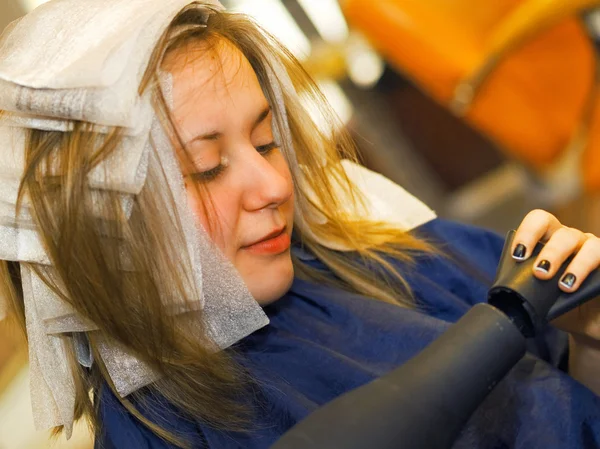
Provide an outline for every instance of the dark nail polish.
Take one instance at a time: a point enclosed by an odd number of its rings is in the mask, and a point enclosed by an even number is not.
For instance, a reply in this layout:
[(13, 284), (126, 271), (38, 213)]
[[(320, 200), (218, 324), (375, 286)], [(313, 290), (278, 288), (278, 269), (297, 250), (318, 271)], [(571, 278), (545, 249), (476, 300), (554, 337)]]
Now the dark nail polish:
[(518, 244), (515, 249), (513, 253), (513, 257), (517, 259), (524, 259), (526, 252), (526, 247), (522, 244)]
[(551, 264), (550, 263), (548, 260), (541, 260), (536, 267), (536, 270), (546, 272), (544, 273), (548, 273), (550, 269)]
[(571, 273), (566, 273), (563, 277), (560, 282), (562, 285), (569, 289), (571, 289), (573, 286), (576, 280), (576, 276)]

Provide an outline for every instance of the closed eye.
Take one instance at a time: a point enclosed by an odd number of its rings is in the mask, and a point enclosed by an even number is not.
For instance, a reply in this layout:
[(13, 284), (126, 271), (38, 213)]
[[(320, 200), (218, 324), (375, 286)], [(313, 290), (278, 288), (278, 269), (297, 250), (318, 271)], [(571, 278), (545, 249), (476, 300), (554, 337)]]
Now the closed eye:
[(260, 154), (265, 155), (267, 154), (274, 149), (278, 148), (280, 146), (275, 142), (271, 142), (271, 143), (264, 145), (256, 147), (256, 149)]
[(191, 179), (197, 182), (208, 182), (213, 180), (217, 178), (225, 169), (227, 165), (221, 164), (211, 169), (206, 171), (194, 173), (189, 175)]
[[(194, 181), (199, 182), (208, 182), (213, 180), (217, 178), (228, 166), (224, 164), (220, 164), (215, 167), (209, 170), (201, 172), (194, 173), (189, 175)], [(273, 150), (279, 147), (278, 143), (274, 141), (268, 144), (256, 147), (256, 150), (262, 155), (267, 155)]]

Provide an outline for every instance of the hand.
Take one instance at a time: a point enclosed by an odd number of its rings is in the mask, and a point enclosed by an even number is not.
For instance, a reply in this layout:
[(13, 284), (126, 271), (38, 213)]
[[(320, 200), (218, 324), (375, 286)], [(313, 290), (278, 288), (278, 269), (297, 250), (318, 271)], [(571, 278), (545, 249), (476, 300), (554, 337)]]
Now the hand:
[[(600, 265), (600, 239), (591, 233), (585, 233), (576, 229), (563, 226), (555, 216), (543, 210), (533, 210), (524, 219), (516, 232), (511, 250), (514, 258), (518, 260), (524, 260), (531, 256), (532, 251), (538, 241), (544, 242), (545, 246), (537, 257), (533, 267), (534, 276), (543, 280), (551, 279), (569, 256), (576, 254), (569, 264), (559, 282), (559, 288), (565, 292), (572, 292), (578, 289), (581, 284), (590, 273)], [(569, 333), (578, 340), (600, 347), (600, 297), (589, 301), (553, 321), (553, 325)]]

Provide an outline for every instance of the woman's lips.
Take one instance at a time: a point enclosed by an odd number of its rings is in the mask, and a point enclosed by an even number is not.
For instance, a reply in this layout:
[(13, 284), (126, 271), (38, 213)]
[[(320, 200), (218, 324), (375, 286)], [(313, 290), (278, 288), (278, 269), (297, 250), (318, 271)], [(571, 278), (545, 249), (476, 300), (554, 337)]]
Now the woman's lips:
[(291, 241), (290, 236), (286, 233), (284, 228), (279, 234), (256, 243), (242, 248), (243, 249), (254, 254), (258, 254), (273, 255), (281, 253), (285, 251), (290, 247)]

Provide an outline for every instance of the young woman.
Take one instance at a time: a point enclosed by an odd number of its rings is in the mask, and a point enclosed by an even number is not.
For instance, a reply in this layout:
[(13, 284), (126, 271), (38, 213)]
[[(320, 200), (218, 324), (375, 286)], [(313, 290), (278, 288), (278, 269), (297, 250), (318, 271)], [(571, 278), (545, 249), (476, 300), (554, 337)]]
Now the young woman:
[[(385, 181), (346, 162), (355, 158), (351, 141), (340, 131), (327, 136), (311, 121), (299, 93), (317, 105), (326, 119), (336, 122), (314, 84), (290, 54), (245, 17), (225, 12), (213, 3), (179, 1), (168, 7), (160, 0), (111, 0), (100, 6), (91, 0), (53, 0), (6, 31), (0, 56), (14, 65), (0, 64), (0, 77), (7, 86), (0, 94), (6, 128), (24, 126), (25, 138), (10, 147), (24, 154), (14, 218), (20, 221), (19, 207), (29, 214), (49, 261), (45, 262), (20, 254), (2, 262), (1, 285), (12, 311), (27, 332), (33, 354), (40, 354), (36, 341), (60, 345), (67, 369), (60, 372), (64, 383), (48, 380), (60, 369), (39, 355), (30, 359), (51, 391), (60, 416), (52, 425), (70, 427), (69, 416), (57, 391), (74, 395), (73, 418), (89, 417), (99, 448), (268, 448), (288, 429), (324, 403), (395, 368), (424, 348), (473, 305), (486, 299), (504, 241), (487, 231), (434, 218), (424, 206), (417, 208), (422, 219), (410, 226), (409, 195), (405, 204), (394, 204), (389, 197), (401, 198), (397, 186), (377, 198), (383, 207), (364, 202), (355, 173), (368, 177), (370, 189)], [(563, 333), (552, 326), (530, 343), (530, 352), (479, 408), (456, 443), (456, 448), (586, 448), (600, 445), (599, 403), (600, 339), (598, 301), (593, 301), (553, 323), (569, 333), (569, 349)], [(134, 42), (138, 39), (151, 41), (149, 57), (138, 62), (137, 96), (152, 101), (152, 113), (168, 142), (141, 125), (135, 133), (132, 116), (124, 114), (123, 124), (93, 115), (101, 101), (77, 115), (69, 105), (46, 112), (43, 89), (74, 89), (88, 99), (99, 92), (84, 79), (91, 54), (103, 70), (115, 61), (104, 54), (104, 43)], [(549, 213), (537, 209), (525, 217), (515, 236), (514, 258), (527, 259), (538, 240), (546, 242), (532, 275), (549, 280), (567, 257), (576, 253), (559, 285), (563, 291), (575, 291), (600, 261), (600, 239), (563, 225)], [(137, 188), (124, 188), (126, 173), (101, 188), (92, 184), (99, 166), (120, 170), (109, 158), (128, 142), (149, 134), (151, 146), (145, 181)], [(42, 42), (44, 34), (60, 33), (62, 49), (55, 49), (63, 66), (44, 85), (22, 67), (32, 67), (31, 42)], [(168, 151), (173, 155), (199, 239), (208, 236), (213, 245), (199, 247), (204, 257), (194, 259), (195, 243), (190, 243), (169, 172)], [(257, 313), (224, 299), (226, 290), (243, 296), (247, 290), (271, 322), (248, 327), (247, 314)], [(60, 305), (32, 301), (36, 276), (60, 301)], [(88, 47), (77, 60), (64, 43)], [(202, 259), (201, 283), (188, 272)], [(112, 80), (124, 79), (134, 68), (126, 65)], [(42, 392), (41, 382), (32, 384), (32, 399)], [(130, 359), (111, 358), (118, 350), (131, 355)], [(115, 366), (114, 360), (128, 360), (128, 366)], [(56, 416), (56, 410), (45, 409), (40, 414)], [(66, 305), (67, 313), (48, 312)], [(221, 318), (217, 331), (210, 316)]]

